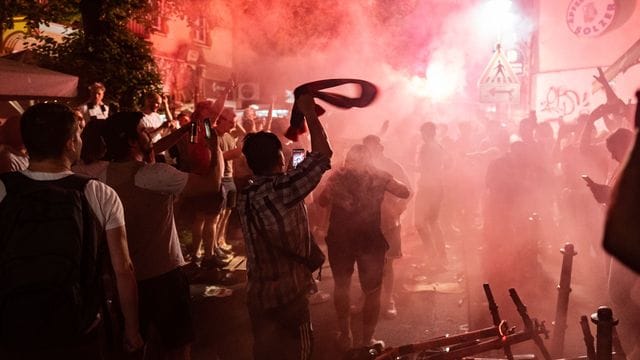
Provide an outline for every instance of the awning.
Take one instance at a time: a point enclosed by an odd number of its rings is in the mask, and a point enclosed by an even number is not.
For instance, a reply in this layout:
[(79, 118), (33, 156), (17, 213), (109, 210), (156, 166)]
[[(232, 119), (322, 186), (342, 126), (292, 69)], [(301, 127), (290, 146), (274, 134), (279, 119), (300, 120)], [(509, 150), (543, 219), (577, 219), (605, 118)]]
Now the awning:
[(31, 65), (27, 65), (20, 62), (0, 58), (0, 100), (42, 99), (74, 98), (77, 94), (78, 77), (46, 69)]

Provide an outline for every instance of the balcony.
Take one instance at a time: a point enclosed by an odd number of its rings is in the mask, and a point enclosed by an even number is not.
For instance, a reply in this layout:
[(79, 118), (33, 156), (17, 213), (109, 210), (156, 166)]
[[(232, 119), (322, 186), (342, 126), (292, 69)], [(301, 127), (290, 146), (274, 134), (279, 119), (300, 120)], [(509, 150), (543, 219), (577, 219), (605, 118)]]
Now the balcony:
[(146, 29), (144, 25), (138, 23), (132, 20), (128, 22), (127, 27), (132, 33), (139, 37), (143, 39), (149, 39), (150, 35), (150, 32)]

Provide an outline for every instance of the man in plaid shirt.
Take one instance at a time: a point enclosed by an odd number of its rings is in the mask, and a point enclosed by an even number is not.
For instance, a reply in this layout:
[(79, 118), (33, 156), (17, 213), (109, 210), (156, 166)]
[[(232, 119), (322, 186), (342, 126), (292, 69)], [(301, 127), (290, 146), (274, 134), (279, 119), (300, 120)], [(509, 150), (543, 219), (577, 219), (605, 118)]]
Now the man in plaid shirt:
[(332, 151), (323, 128), (315, 112), (315, 106), (312, 96), (301, 96), (295, 104), (304, 113), (310, 133), (312, 150), (297, 168), (285, 172), (286, 166), (281, 143), (275, 134), (263, 132), (247, 135), (243, 147), (243, 152), (254, 175), (253, 181), (239, 195), (238, 208), (247, 249), (247, 263), (248, 275), (247, 300), (254, 338), (254, 359), (311, 359), (313, 339), (307, 295), (313, 283), (311, 271), (299, 260), (310, 256), (311, 240), (304, 198), (318, 185), (324, 172), (329, 169)]

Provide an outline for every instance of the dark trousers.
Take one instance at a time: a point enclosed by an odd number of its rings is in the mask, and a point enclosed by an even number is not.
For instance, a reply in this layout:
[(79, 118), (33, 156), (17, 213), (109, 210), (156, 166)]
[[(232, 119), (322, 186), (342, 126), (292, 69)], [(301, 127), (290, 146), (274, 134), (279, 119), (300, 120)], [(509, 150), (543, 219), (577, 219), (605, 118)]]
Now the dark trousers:
[(256, 360), (263, 359), (311, 359), (313, 339), (308, 299), (303, 295), (293, 301), (280, 307), (269, 309), (249, 309), (254, 339), (253, 353)]

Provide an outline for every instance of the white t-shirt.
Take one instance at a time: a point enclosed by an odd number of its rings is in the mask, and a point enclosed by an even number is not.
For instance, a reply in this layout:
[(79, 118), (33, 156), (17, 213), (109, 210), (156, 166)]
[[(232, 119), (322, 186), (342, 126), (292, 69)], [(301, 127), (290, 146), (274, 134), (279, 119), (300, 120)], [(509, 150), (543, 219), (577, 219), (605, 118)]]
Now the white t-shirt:
[[(101, 182), (90, 179), (85, 188), (85, 195), (89, 204), (102, 228), (108, 230), (120, 227), (125, 225), (123, 206), (117, 194), (112, 188)], [(49, 180), (57, 180), (73, 174), (73, 172), (69, 171), (56, 173), (36, 172), (24, 169), (21, 173), (34, 180), (44, 181)], [(2, 181), (0, 181), (0, 203), (6, 195), (6, 188)]]
[[(157, 112), (153, 112), (149, 114), (144, 114), (143, 119), (142, 117), (141, 122), (145, 128), (151, 128), (156, 129), (163, 124), (163, 119)], [(159, 131), (151, 138), (152, 142), (156, 142), (162, 137)]]
[(82, 112), (86, 122), (92, 121), (92, 118), (99, 119), (103, 120), (108, 118), (109, 114), (109, 107), (106, 105), (92, 105), (90, 108), (88, 104), (84, 104), (82, 108)]
[[(188, 181), (189, 173), (183, 172), (167, 164), (161, 163), (146, 164), (139, 169), (135, 176), (134, 181), (136, 186), (142, 188), (153, 191), (178, 195), (183, 191)], [(109, 161), (99, 161), (88, 165), (77, 165), (73, 167), (73, 170), (78, 173), (97, 178), (99, 180), (106, 183), (107, 169), (109, 165)]]

